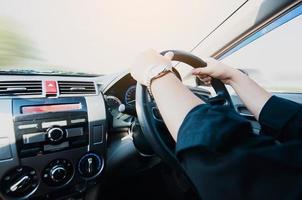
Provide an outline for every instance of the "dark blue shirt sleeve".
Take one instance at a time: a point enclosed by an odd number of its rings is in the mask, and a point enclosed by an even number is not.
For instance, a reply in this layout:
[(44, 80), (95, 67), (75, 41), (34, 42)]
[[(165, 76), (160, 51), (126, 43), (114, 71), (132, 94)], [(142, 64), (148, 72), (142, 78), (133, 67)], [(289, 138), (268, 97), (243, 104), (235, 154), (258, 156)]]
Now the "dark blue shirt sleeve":
[[(274, 97), (266, 104), (261, 114), (261, 125), (272, 128), (270, 134), (264, 135), (253, 135), (250, 123), (230, 108), (220, 106), (200, 105), (191, 110), (185, 118), (179, 130), (176, 148), (176, 153), (177, 157), (202, 199), (301, 199), (302, 195), (301, 187), (302, 183), (302, 140), (292, 140), (282, 143), (276, 143), (275, 136), (273, 131), (278, 130), (282, 133), (287, 133), (286, 128), (290, 128), (293, 131), (302, 126), (298, 123), (301, 112), (296, 104)], [(289, 107), (286, 114), (279, 113), (276, 109), (286, 105)], [(290, 137), (294, 137), (294, 133), (298, 134), (299, 130), (296, 132), (291, 132)], [(271, 120), (271, 116), (276, 117)]]
[(207, 104), (203, 104), (194, 108), (188, 113), (183, 122), (179, 130), (177, 142), (176, 147), (176, 152), (177, 154), (185, 150), (195, 148), (201, 148), (213, 152), (226, 151), (232, 148), (233, 146), (238, 145), (250, 137), (253, 137), (251, 126), (248, 120), (243, 118), (231, 109), (224, 106), (211, 106)]
[(274, 96), (272, 96), (264, 106), (261, 111), (259, 118), (259, 122), (262, 128), (261, 133), (272, 136), (276, 139), (282, 142), (297, 139), (302, 139), (302, 106), (299, 104), (292, 101)]

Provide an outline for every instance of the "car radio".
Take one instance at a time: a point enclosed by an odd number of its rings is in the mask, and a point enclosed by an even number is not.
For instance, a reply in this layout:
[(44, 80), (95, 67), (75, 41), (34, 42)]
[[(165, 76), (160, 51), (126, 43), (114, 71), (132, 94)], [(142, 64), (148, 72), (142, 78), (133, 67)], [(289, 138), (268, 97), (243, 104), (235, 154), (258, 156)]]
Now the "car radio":
[(13, 107), (14, 125), (18, 152), (20, 157), (27, 157), (39, 155), (72, 148), (84, 146), (88, 145), (89, 141), (88, 119), (87, 114), (87, 108), (85, 99), (81, 97), (71, 98), (24, 99), (13, 99)]

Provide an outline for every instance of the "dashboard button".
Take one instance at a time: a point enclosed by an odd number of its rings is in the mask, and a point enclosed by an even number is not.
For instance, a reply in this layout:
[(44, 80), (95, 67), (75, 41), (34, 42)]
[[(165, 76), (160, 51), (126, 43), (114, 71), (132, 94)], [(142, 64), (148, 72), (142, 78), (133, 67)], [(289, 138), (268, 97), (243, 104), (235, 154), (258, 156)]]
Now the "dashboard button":
[(79, 119), (74, 119), (70, 121), (72, 125), (73, 124), (84, 123), (86, 122), (86, 119), (85, 118), (81, 118)]
[(83, 128), (79, 127), (81, 128), (72, 128), (66, 129), (66, 137), (68, 138), (73, 137), (80, 136), (84, 135)]
[(25, 134), (21, 137), (23, 137), (23, 143), (26, 144), (36, 143), (45, 141), (45, 133), (43, 132), (38, 132), (40, 133), (35, 133)]
[(56, 151), (61, 150), (65, 148), (68, 148), (69, 146), (69, 142), (67, 141), (65, 142), (63, 142), (59, 144), (52, 145), (48, 144), (50, 145), (44, 145), (43, 149), (45, 150), (43, 151)]
[(45, 89), (45, 93), (48, 95), (56, 95), (57, 93), (57, 82), (52, 80), (46, 80), (44, 83)]
[(21, 124), (23, 125), (19, 125), (18, 128), (19, 129), (23, 130), (21, 129), (27, 129), (38, 128), (38, 124)]
[(67, 121), (65, 120), (61, 120), (63, 121), (56, 121), (46, 122), (42, 122), (42, 128), (49, 128), (53, 126), (67, 126)]

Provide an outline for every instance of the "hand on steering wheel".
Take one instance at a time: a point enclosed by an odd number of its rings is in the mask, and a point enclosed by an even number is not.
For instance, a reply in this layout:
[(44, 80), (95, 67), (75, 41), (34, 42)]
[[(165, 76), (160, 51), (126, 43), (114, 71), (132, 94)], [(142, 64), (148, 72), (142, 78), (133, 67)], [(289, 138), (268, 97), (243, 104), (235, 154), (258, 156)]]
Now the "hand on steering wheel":
[[(145, 86), (144, 79), (150, 68), (155, 65), (162, 64), (171, 64), (172, 53), (167, 54), (167, 52), (171, 52), (174, 54), (172, 60), (175, 61), (183, 62), (195, 68), (205, 67), (207, 65), (204, 61), (197, 57), (189, 53), (181, 51), (174, 50), (170, 50), (162, 52), (161, 51), (161, 55), (157, 53), (153, 50), (149, 50), (144, 53), (135, 61), (132, 69), (131, 70), (131, 75), (138, 81), (136, 91), (136, 108), (138, 119), (142, 129), (143, 134), (150, 144), (156, 154), (160, 156), (167, 163), (176, 167), (180, 167), (174, 153), (173, 143), (172, 139), (167, 138), (167, 130), (163, 132), (162, 125), (159, 125), (160, 122), (154, 117), (154, 111), (156, 107)], [(232, 102), (230, 97), (225, 87), (224, 83), (217, 79), (211, 77), (211, 84), (215, 91), (216, 91), (217, 97), (213, 97), (221, 100), (222, 98), (223, 105), (232, 107)]]
[(168, 52), (163, 56), (158, 53), (155, 50), (151, 49), (140, 54), (135, 60), (130, 71), (133, 78), (139, 83), (146, 86), (146, 78), (148, 75), (150, 69), (155, 66), (165, 65), (169, 65), (172, 66), (172, 65), (171, 61), (174, 55), (173, 52)]
[(230, 84), (233, 78), (235, 73), (236, 73), (236, 69), (233, 68), (212, 58), (206, 58), (207, 66), (205, 67), (196, 68), (192, 70), (192, 74), (198, 77), (205, 85), (209, 86), (211, 82), (212, 78), (214, 78), (218, 79), (224, 83), (225, 84)]

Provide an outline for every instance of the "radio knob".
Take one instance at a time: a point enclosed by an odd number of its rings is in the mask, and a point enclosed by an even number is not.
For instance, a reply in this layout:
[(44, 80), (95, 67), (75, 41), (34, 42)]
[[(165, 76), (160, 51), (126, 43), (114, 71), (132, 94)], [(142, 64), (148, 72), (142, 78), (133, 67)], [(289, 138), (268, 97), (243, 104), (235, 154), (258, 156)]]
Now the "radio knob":
[(62, 129), (57, 127), (53, 128), (51, 128), (47, 131), (48, 137), (51, 141), (56, 142), (61, 141), (59, 140), (63, 139), (64, 135), (64, 133)]
[(67, 175), (67, 171), (64, 167), (64, 166), (57, 165), (55, 166), (51, 169), (49, 173), (50, 173), (50, 175), (51, 179), (55, 182), (59, 182), (63, 181), (66, 177)]

